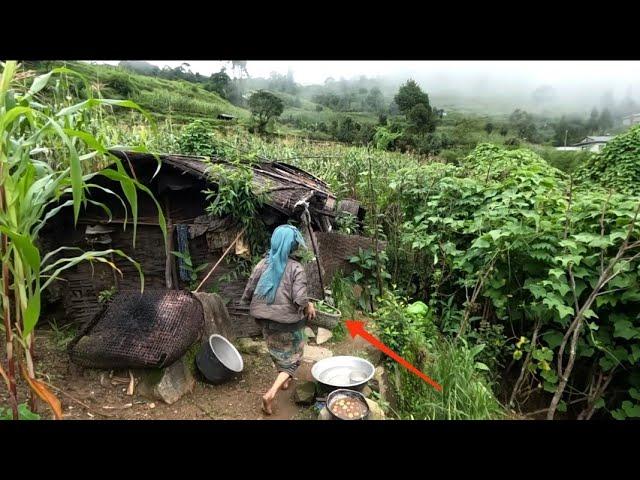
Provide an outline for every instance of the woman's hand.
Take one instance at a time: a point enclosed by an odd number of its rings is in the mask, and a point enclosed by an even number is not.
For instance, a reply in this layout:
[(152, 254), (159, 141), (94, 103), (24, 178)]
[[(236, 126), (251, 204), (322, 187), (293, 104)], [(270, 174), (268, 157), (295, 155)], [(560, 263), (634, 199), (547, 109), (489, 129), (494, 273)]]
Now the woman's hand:
[(314, 320), (316, 317), (316, 311), (314, 306), (313, 303), (309, 302), (305, 308), (304, 312), (306, 317), (310, 320)]

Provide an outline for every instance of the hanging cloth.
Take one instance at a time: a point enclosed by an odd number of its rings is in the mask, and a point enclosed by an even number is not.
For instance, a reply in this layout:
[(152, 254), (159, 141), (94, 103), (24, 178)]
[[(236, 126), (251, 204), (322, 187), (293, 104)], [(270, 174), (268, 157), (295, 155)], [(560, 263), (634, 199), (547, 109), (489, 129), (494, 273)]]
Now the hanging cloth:
[[(190, 258), (189, 247), (188, 249), (189, 231), (189, 226), (178, 224), (176, 226), (178, 251), (186, 258)], [(181, 281), (191, 281), (191, 269), (185, 262), (183, 258), (178, 257), (179, 274)]]

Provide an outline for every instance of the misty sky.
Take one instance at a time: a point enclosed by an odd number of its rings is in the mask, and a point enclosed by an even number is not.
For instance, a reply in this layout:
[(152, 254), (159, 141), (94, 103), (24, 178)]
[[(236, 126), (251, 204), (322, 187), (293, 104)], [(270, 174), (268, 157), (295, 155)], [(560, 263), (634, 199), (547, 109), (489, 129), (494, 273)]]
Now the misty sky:
[[(295, 80), (304, 85), (322, 83), (329, 76), (339, 79), (340, 77), (351, 78), (363, 75), (371, 77), (382, 76), (414, 76), (419, 77), (436, 75), (455, 78), (481, 77), (498, 78), (535, 84), (551, 83), (557, 85), (593, 83), (636, 83), (640, 78), (640, 61), (634, 61), (248, 61), (247, 68), (251, 77), (268, 77), (271, 72), (285, 73), (290, 69), (294, 72)], [(219, 70), (226, 63), (221, 61), (150, 61), (150, 63), (160, 66), (167, 65), (174, 67), (186, 62), (190, 64), (192, 70), (207, 76)], [(119, 63), (115, 61), (106, 63)]]

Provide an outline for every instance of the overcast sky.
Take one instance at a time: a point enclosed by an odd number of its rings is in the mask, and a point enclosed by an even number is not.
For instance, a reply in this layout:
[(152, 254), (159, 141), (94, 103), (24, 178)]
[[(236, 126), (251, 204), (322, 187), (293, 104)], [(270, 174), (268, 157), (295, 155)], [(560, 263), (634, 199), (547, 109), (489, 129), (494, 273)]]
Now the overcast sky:
[[(474, 75), (500, 77), (504, 79), (525, 80), (530, 83), (576, 84), (610, 82), (618, 84), (635, 83), (640, 79), (640, 61), (634, 61), (248, 61), (247, 69), (251, 77), (268, 77), (271, 72), (286, 73), (290, 68), (294, 73), (295, 81), (304, 85), (324, 82), (327, 77), (342, 78), (350, 78), (362, 75), (373, 77), (381, 75), (423, 76), (436, 74), (458, 78)], [(222, 61), (148, 61), (159, 66), (167, 65), (174, 67), (186, 62), (190, 64), (192, 71), (207, 75), (218, 71), (226, 63)], [(103, 62), (117, 64), (119, 61)]]

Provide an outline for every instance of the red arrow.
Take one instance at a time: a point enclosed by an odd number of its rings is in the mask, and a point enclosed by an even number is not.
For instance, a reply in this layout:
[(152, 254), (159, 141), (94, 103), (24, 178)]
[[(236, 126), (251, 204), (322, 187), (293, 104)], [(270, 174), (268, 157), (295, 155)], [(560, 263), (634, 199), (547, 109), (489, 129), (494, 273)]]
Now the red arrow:
[(367, 341), (410, 371), (434, 387), (438, 391), (442, 391), (442, 387), (437, 383), (416, 368), (385, 345), (382, 342), (365, 330), (363, 321), (348, 320), (345, 322), (350, 334), (354, 339), (358, 334)]

